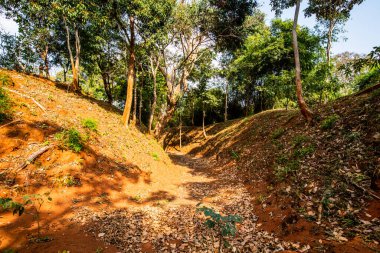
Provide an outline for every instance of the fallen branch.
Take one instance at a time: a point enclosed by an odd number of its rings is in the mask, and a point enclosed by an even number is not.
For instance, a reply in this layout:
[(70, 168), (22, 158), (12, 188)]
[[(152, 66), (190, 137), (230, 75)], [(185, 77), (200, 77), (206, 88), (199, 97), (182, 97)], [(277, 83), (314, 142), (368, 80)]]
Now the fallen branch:
[(39, 102), (38, 102), (33, 98), (27, 95), (21, 93), (17, 91), (4, 87), (2, 88), (8, 91), (16, 94), (22, 97), (24, 97), (32, 100), (42, 111), (46, 112), (45, 106), (44, 108)]
[(20, 119), (16, 120), (15, 120), (1, 126), (0, 127), (1, 128), (2, 128), (15, 123), (23, 121)]
[(24, 163), (18, 168), (16, 172), (17, 172), (23, 169), (33, 162), (36, 158), (54, 146), (55, 145), (48, 145), (50, 146), (46, 146), (37, 151), (28, 157)]
[(380, 200), (380, 197), (370, 191), (359, 185), (354, 182), (351, 182), (351, 184), (352, 184), (356, 187), (360, 189), (364, 192), (365, 192), (369, 194), (373, 197), (378, 200)]

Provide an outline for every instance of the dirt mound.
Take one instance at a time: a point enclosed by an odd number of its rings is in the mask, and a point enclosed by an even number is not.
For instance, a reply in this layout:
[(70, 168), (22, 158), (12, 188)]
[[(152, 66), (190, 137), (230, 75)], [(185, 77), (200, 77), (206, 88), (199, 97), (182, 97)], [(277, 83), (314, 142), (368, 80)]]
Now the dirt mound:
[[(342, 98), (332, 103), (314, 108), (316, 122), (312, 126), (308, 126), (298, 111), (275, 110), (263, 112), (247, 118), (211, 125), (206, 128), (208, 138), (204, 139), (201, 128), (184, 128), (182, 152), (215, 159), (218, 166), (239, 177), (255, 198), (256, 212), (263, 224), (264, 229), (277, 234), (283, 239), (311, 243), (313, 250), (325, 252), (337, 251), (342, 252), (366, 252), (373, 248), (379, 249), (380, 235), (380, 203), (379, 199), (380, 151), (380, 92), (375, 92)], [(178, 129), (172, 129), (162, 140), (168, 150), (179, 150)]]
[[(121, 208), (133, 205), (146, 205), (162, 201), (175, 201), (183, 171), (175, 167), (168, 156), (154, 138), (144, 134), (134, 127), (125, 128), (120, 124), (121, 112), (105, 103), (83, 96), (66, 92), (65, 88), (47, 80), (10, 71), (1, 70), (1, 74), (10, 76), (14, 84), (3, 87), (12, 100), (12, 118), (0, 124), (0, 183), (1, 197), (10, 197), (19, 202), (23, 202), (22, 196), (50, 192), (51, 202), (46, 200), (41, 209), (43, 227), (46, 233), (56, 239), (54, 247), (50, 248), (51, 252), (67, 249), (64, 242), (68, 240), (57, 231), (66, 232), (77, 237), (80, 232), (79, 228), (72, 230), (72, 224), (67, 228), (68, 221), (74, 214), (75, 209), (82, 206), (93, 207), (95, 211), (107, 208)], [(25, 214), (18, 218), (5, 212), (0, 221), (0, 249), (11, 248), (21, 249), (25, 246), (28, 236), (35, 234), (36, 228), (33, 218), (34, 212), (28, 207)], [(95, 251), (102, 243), (96, 242), (88, 237), (80, 236), (83, 240), (74, 240), (78, 247), (85, 241), (90, 241), (83, 252)], [(43, 149), (47, 149), (35, 159), (26, 160)], [(38, 251), (38, 246), (32, 245), (30, 251)]]

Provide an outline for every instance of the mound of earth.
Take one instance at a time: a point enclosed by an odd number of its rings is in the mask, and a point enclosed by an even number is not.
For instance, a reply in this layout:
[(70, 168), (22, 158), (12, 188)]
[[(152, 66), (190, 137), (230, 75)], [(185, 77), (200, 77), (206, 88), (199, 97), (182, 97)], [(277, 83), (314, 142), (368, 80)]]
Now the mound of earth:
[(5, 210), (0, 213), (0, 250), (12, 250), (21, 252), (213, 252), (226, 242), (221, 242), (218, 233), (204, 226), (205, 216), (196, 210), (201, 206), (212, 207), (215, 211), (225, 215), (235, 215), (243, 219), (238, 225), (238, 234), (228, 239), (229, 247), (224, 251), (255, 252), (268, 252), (295, 249), (307, 251), (310, 245), (281, 240), (273, 233), (263, 230), (261, 218), (257, 216), (254, 199), (240, 178), (217, 166), (215, 160), (188, 156), (181, 153), (165, 153), (155, 139), (134, 127), (127, 129), (120, 124), (121, 112), (105, 103), (80, 95), (67, 92), (65, 87), (48, 80), (15, 72), (2, 70), (0, 74), (8, 76), (14, 84), (3, 87), (12, 100), (12, 118), (0, 124), (0, 196), (26, 205), (22, 216), (15, 215)]
[(380, 234), (380, 124), (380, 94), (379, 89), (342, 98), (328, 104), (314, 107), (315, 121), (313, 125), (307, 125), (299, 112), (295, 110), (271, 110), (245, 118), (206, 126), (207, 138), (203, 136), (202, 128), (184, 127), (182, 131), (182, 148), (179, 147), (179, 129), (173, 129), (161, 139), (168, 151), (179, 151), (188, 154), (216, 160), (216, 166), (222, 171), (228, 171), (231, 177), (236, 177), (247, 189), (254, 200), (255, 214), (259, 217), (258, 221), (266, 231), (276, 233), (282, 240), (298, 241), (304, 244), (309, 244), (314, 252), (369, 252), (379, 250)]

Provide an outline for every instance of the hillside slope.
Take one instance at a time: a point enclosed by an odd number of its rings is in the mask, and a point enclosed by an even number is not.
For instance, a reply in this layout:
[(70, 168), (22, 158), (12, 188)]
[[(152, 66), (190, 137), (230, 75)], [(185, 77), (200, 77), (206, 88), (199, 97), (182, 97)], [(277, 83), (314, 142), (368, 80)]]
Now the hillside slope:
[[(379, 250), (380, 234), (380, 160), (380, 92), (376, 90), (370, 93), (341, 98), (334, 102), (314, 108), (316, 123), (309, 127), (298, 111), (275, 110), (267, 111), (245, 118), (207, 126), (206, 131), (208, 135), (207, 140), (203, 136), (202, 129), (187, 127), (183, 129), (182, 144), (182, 152), (194, 155), (201, 155), (217, 161), (217, 167), (240, 178), (255, 199), (255, 212), (263, 223), (263, 228), (270, 232), (274, 232), (284, 239), (310, 243), (315, 251), (330, 252), (371, 252), (371, 247)], [(179, 150), (178, 129), (172, 129), (162, 140), (168, 150)]]
[(237, 177), (231, 177), (228, 171), (220, 171), (213, 160), (187, 156), (180, 153), (166, 153), (152, 137), (145, 135), (133, 127), (126, 129), (120, 125), (121, 113), (106, 104), (87, 97), (65, 92), (66, 88), (47, 80), (10, 71), (0, 70), (1, 79), (8, 78), (8, 84), (4, 88), (12, 101), (12, 117), (0, 124), (0, 199), (9, 198), (24, 205), (26, 211), (19, 217), (6, 210), (0, 210), (0, 250), (11, 250), (19, 252), (159, 252), (213, 252), (226, 244), (219, 240), (218, 231), (208, 229), (204, 223), (206, 217), (197, 211), (198, 203), (213, 208), (218, 213), (237, 215), (242, 218), (238, 233), (229, 239), (230, 247), (223, 251), (266, 252), (288, 249), (308, 249), (309, 245), (280, 240), (273, 234), (262, 230), (253, 206), (254, 202), (246, 188)]
[[(135, 128), (126, 129), (120, 124), (121, 112), (105, 103), (71, 93), (67, 93), (65, 88), (47, 80), (10, 71), (1, 70), (0, 74), (11, 78), (14, 84), (3, 86), (12, 100), (12, 118), (0, 124), (0, 197), (10, 197), (19, 202), (23, 202), (22, 197), (28, 195), (49, 192), (53, 200), (49, 202), (46, 198), (41, 210), (43, 227), (49, 233), (60, 234), (56, 231), (64, 231), (70, 236), (54, 235), (55, 243), (45, 252), (54, 252), (65, 249), (67, 244), (76, 245), (78, 252), (94, 252), (102, 243), (84, 236), (79, 228), (67, 229), (67, 225), (74, 216), (75, 210), (80, 207), (91, 207), (95, 210), (103, 210), (107, 208), (124, 208), (130, 206), (147, 205), (172, 198), (175, 204), (179, 185), (184, 179), (185, 170), (174, 165), (170, 159), (153, 137), (144, 134)], [(18, 218), (7, 213), (1, 218), (0, 241), (0, 249), (10, 248), (25, 249), (26, 239), (34, 234), (36, 230), (32, 208), (28, 206), (25, 214)], [(72, 151), (60, 138), (71, 131), (79, 131), (83, 148), (80, 152)], [(48, 150), (31, 162), (26, 162), (27, 167), (21, 168), (29, 157), (47, 146)], [(97, 123), (96, 129), (92, 130), (85, 127), (84, 120)], [(46, 245), (32, 244), (27, 251), (36, 252), (40, 246), (45, 249)], [(34, 101), (40, 104), (41, 109)], [(187, 201), (177, 200), (182, 203)]]

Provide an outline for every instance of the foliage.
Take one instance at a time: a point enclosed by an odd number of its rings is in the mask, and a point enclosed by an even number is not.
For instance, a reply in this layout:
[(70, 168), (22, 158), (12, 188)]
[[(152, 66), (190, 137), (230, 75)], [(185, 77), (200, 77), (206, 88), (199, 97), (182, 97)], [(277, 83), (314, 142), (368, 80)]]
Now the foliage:
[(82, 122), (83, 127), (84, 127), (92, 131), (97, 131), (97, 128), (98, 124), (96, 120), (92, 119), (91, 119), (87, 118), (89, 119), (84, 119)]
[(10, 117), (12, 112), (11, 109), (11, 100), (4, 89), (0, 86), (0, 122), (1, 122), (5, 119)]
[(236, 223), (242, 223), (242, 218), (237, 215), (228, 215), (224, 216), (214, 211), (214, 209), (207, 207), (203, 206), (197, 208), (197, 212), (203, 213), (207, 218), (204, 224), (207, 227), (214, 230), (218, 234), (220, 242), (219, 243), (219, 248), (223, 248), (223, 244), (225, 246), (229, 246), (227, 238), (235, 235), (237, 231)]
[(20, 217), (23, 214), (25, 209), (23, 204), (16, 202), (15, 202), (10, 198), (0, 198), (0, 206), (1, 206), (3, 210), (11, 210), (13, 213), (13, 215), (17, 213)]
[(59, 176), (59, 177), (55, 179), (55, 183), (59, 184), (60, 185), (69, 187), (72, 186), (79, 185), (80, 183), (74, 176), (70, 175), (65, 175), (63, 176)]
[(320, 126), (322, 130), (325, 130), (333, 128), (337, 121), (340, 119), (339, 115), (335, 114), (331, 115), (327, 117), (321, 122)]
[(38, 235), (37, 240), (40, 241), (47, 241), (50, 239), (47, 237), (41, 237), (40, 230), (40, 214), (41, 208), (46, 201), (52, 201), (52, 199), (50, 196), (50, 192), (47, 192), (43, 194), (35, 194), (27, 195), (23, 196), (24, 202), (25, 200), (24, 205), (32, 205), (35, 209), (34, 219), (37, 221), (37, 229)]
[(84, 141), (81, 135), (77, 129), (71, 128), (73, 129), (65, 130), (55, 135), (56, 139), (62, 141), (63, 145), (69, 149), (73, 150), (75, 152), (79, 152), (83, 149)]
[(239, 154), (233, 150), (232, 149), (230, 153), (232, 158), (236, 160), (239, 160), (240, 158)]
[(273, 138), (271, 139), (277, 139), (281, 137), (286, 131), (286, 130), (282, 128), (279, 128), (277, 129), (273, 132), (271, 137)]

